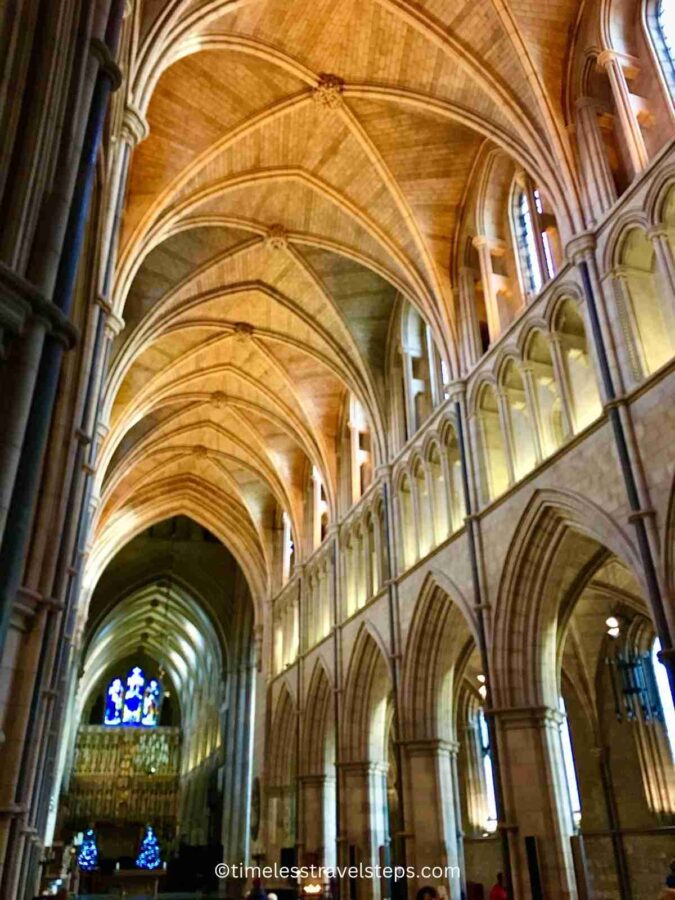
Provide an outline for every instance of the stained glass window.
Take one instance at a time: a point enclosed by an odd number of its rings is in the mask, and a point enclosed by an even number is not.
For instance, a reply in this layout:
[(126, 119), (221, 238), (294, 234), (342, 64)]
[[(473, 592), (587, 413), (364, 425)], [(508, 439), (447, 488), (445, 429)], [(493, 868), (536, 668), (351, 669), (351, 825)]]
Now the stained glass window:
[(659, 31), (667, 52), (674, 74), (675, 72), (675, 4), (670, 0), (660, 0), (658, 5), (657, 18)]
[(520, 254), (522, 273), (527, 292), (533, 295), (537, 294), (542, 286), (542, 275), (539, 265), (535, 240), (531, 210), (524, 190), (519, 190), (516, 199), (516, 221), (517, 237)]
[(119, 676), (115, 676), (109, 684), (106, 695), (104, 724), (110, 726), (135, 726), (154, 727), (158, 725), (163, 694), (161, 682), (156, 678), (146, 679), (144, 672), (140, 666), (134, 666), (127, 675), (126, 682)]

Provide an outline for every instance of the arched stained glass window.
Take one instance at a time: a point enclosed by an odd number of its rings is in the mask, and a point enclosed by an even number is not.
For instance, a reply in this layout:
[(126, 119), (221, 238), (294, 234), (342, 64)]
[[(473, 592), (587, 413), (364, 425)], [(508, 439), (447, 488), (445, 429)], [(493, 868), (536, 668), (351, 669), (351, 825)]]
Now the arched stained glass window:
[(657, 11), (657, 19), (659, 32), (665, 46), (674, 75), (675, 73), (675, 4), (670, 0), (659, 0)]
[(115, 676), (110, 682), (107, 689), (105, 707), (104, 724), (108, 726), (134, 726), (155, 727), (159, 725), (163, 691), (161, 681), (157, 678), (146, 679), (144, 672), (140, 666), (134, 666), (129, 672), (125, 681), (119, 676)]
[(542, 276), (538, 260), (533, 224), (532, 214), (526, 194), (524, 190), (518, 189), (515, 200), (515, 211), (517, 238), (523, 281), (528, 294), (537, 295), (542, 288)]

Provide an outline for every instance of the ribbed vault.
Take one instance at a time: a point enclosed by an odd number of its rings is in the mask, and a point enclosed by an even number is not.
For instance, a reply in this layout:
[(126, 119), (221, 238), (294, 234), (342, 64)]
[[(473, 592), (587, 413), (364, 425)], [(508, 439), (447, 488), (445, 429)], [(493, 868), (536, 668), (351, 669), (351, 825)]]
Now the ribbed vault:
[(463, 212), (476, 162), (497, 150), (531, 173), (554, 204), (563, 238), (579, 225), (576, 175), (560, 107), (568, 35), (575, 35), (577, 3), (567, 0), (533, 11), (522, 0), (486, 0), (456, 4), (394, 0), (190, 0), (142, 3), (135, 13), (125, 106), (148, 125), (148, 136), (133, 152), (113, 305), (125, 324), (115, 343), (102, 414), (109, 426), (97, 477), (100, 496), (94, 562), (102, 567), (124, 538), (173, 511), (195, 516), (226, 542), (242, 566), (256, 598), (270, 592), (273, 549), (270, 537), (283, 511), (288, 515), (302, 556), (308, 474), (319, 471), (332, 517), (336, 516), (339, 430), (349, 393), (359, 399), (369, 419), (375, 463), (386, 456), (388, 423), (385, 371), (395, 306), (403, 297), (420, 309), (451, 372), (457, 372), (457, 330), (454, 285)]

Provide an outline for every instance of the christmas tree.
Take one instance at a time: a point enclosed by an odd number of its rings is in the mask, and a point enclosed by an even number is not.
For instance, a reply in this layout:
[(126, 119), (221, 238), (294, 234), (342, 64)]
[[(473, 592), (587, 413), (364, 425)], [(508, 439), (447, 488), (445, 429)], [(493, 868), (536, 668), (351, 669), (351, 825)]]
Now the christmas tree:
[(90, 828), (85, 832), (83, 840), (78, 853), (77, 860), (80, 869), (87, 872), (92, 871), (97, 867), (98, 859), (98, 850), (94, 831)]
[(136, 860), (136, 867), (151, 870), (158, 868), (161, 864), (159, 843), (158, 842), (152, 826), (148, 825), (146, 828), (139, 854)]

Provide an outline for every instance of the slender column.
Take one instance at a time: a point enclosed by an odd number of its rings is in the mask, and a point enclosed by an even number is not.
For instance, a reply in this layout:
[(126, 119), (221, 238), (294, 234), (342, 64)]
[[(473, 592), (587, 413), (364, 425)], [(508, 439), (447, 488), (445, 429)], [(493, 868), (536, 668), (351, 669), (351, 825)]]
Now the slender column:
[(630, 510), (629, 521), (634, 526), (637, 544), (642, 564), (648, 601), (653, 621), (662, 646), (660, 657), (668, 673), (671, 692), (675, 698), (675, 650), (673, 646), (673, 612), (665, 602), (655, 560), (659, 551), (659, 538), (653, 522), (653, 512), (644, 479), (639, 470), (639, 448), (636, 444), (630, 413), (623, 397), (617, 394), (610, 366), (599, 315), (594, 282), (591, 273), (591, 262), (593, 258), (593, 245), (588, 236), (581, 236), (568, 247), (568, 252), (579, 269), (583, 285), (602, 383), (606, 409), (612, 428)]
[(479, 324), (477, 315), (474, 285), (474, 271), (468, 267), (462, 267), (459, 271), (459, 291), (461, 326), (462, 344), (465, 371), (468, 372), (478, 361), (482, 354), (482, 349)]
[[(4, 535), (0, 557), (0, 648), (4, 643), (15, 595), (21, 581), (30, 534), (34, 507), (38, 492), (41, 469), (54, 405), (63, 350), (63, 344), (47, 336), (44, 344), (22, 450), (13, 489), (9, 513), (13, 521), (13, 528)], [(110, 94), (121, 82), (121, 74), (113, 59), (116, 50), (123, 10), (122, 0), (113, 0), (106, 30), (106, 41), (95, 44), (100, 63), (89, 114), (79, 169), (68, 220), (54, 291), (54, 303), (65, 317), (69, 317), (88, 209), (90, 204), (97, 155)]]
[(301, 800), (299, 806), (300, 813), (299, 830), (299, 839), (306, 859), (311, 856), (316, 858), (316, 865), (324, 865), (326, 858), (326, 849), (324, 845), (324, 837), (326, 833), (326, 819), (327, 793), (334, 788), (335, 781), (324, 774), (299, 776)]
[[(410, 836), (411, 856), (408, 861), (419, 873), (424, 866), (430, 867), (441, 866), (456, 867), (456, 876), (448, 878), (444, 886), (450, 900), (461, 900), (461, 856), (458, 840), (457, 810), (452, 757), (457, 755), (458, 745), (432, 739), (406, 741), (403, 748), (406, 757), (411, 795), (409, 822), (407, 828)], [(417, 881), (417, 889), (429, 881)], [(424, 797), (424, 803), (414, 801), (420, 797)]]
[(584, 178), (591, 216), (590, 223), (595, 224), (613, 204), (616, 199), (616, 190), (598, 120), (598, 103), (593, 98), (582, 97), (576, 103), (578, 141)]
[(453, 393), (458, 442), (460, 450), (461, 472), (466, 514), (465, 521), (473, 591), (474, 610), (476, 615), (478, 644), (483, 672), (486, 676), (486, 704), (485, 715), (489, 736), (494, 777), (495, 795), (503, 869), (506, 883), (507, 897), (514, 899), (514, 879), (518, 879), (518, 870), (514, 870), (515, 854), (512, 847), (511, 827), (509, 823), (509, 812), (504, 790), (504, 774), (502, 770), (502, 755), (498, 732), (492, 710), (492, 683), (486, 631), (485, 612), (489, 607), (486, 601), (482, 576), (480, 525), (474, 510), (477, 506), (475, 484), (472, 490), (473, 462), (475, 458), (471, 448), (476, 446), (476, 441), (467, 433), (466, 416), (465, 384), (460, 382), (455, 385)]
[(535, 450), (537, 465), (545, 457), (544, 446), (545, 437), (543, 424), (539, 402), (539, 396), (535, 382), (534, 373), (531, 365), (524, 365), (522, 369), (524, 385), (526, 397), (526, 407), (531, 416), (533, 438), (535, 446)]
[(563, 354), (560, 335), (556, 333), (550, 333), (549, 338), (555, 379), (560, 391), (566, 433), (568, 437), (575, 433), (575, 415), (574, 404), (566, 366)]
[(605, 50), (598, 57), (598, 64), (607, 71), (614, 101), (622, 131), (623, 138), (629, 155), (633, 175), (639, 174), (647, 165), (649, 160), (643, 136), (636, 116), (632, 106), (622, 58), (615, 50)]
[(508, 323), (507, 310), (501, 310), (495, 289), (490, 239), (484, 236), (474, 236), (473, 245), (478, 251), (488, 322), (488, 327), (491, 344), (496, 341)]
[(675, 301), (675, 263), (667, 229), (663, 227), (657, 227), (649, 230), (647, 234), (654, 248), (657, 263), (657, 267), (666, 296), (667, 305), (672, 317), (672, 312)]
[(503, 435), (505, 454), (509, 476), (509, 483), (514, 484), (516, 480), (516, 457), (508, 399), (506, 393), (501, 389), (497, 389), (497, 394), (500, 428)]
[(568, 900), (576, 895), (574, 868), (569, 838), (574, 831), (564, 774), (560, 728), (563, 716), (556, 710), (544, 706), (534, 707), (492, 709), (492, 714), (498, 719), (503, 745), (503, 754), (508, 763), (503, 769), (504, 786), (514, 827), (519, 838), (514, 842), (519, 871), (517, 898), (533, 897), (526, 850), (525, 838), (530, 836), (536, 838), (543, 895), (549, 900)]

